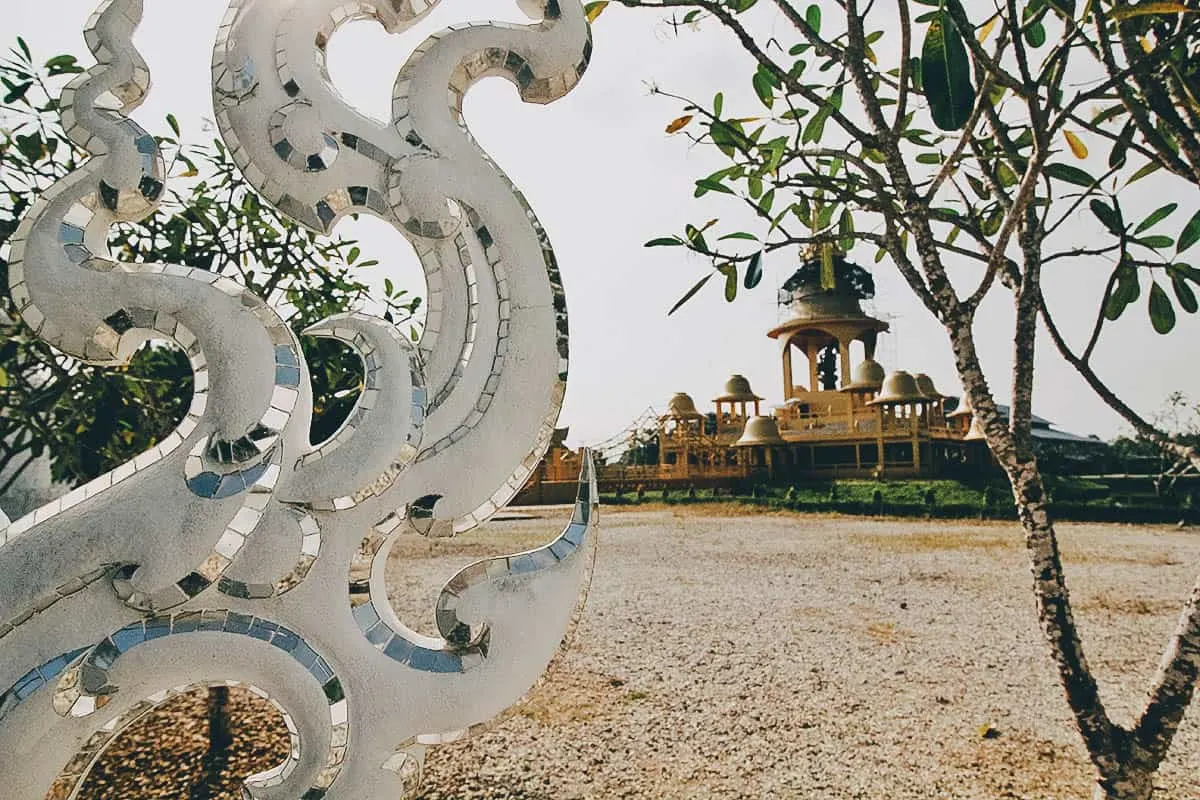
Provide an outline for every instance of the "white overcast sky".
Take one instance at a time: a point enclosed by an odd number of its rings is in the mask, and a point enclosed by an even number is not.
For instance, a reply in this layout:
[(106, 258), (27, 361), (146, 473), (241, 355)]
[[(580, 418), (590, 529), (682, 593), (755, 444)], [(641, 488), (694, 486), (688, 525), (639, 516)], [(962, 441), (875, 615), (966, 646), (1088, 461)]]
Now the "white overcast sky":
[[(681, 230), (684, 223), (721, 215), (729, 209), (717, 201), (692, 199), (693, 180), (721, 165), (713, 156), (662, 130), (680, 111), (672, 101), (648, 94), (649, 83), (682, 94), (709, 96), (719, 88), (748, 116), (761, 111), (749, 90), (748, 58), (716, 27), (675, 38), (654, 14), (612, 6), (596, 22), (594, 59), (579, 87), (564, 99), (545, 107), (521, 104), (510, 84), (498, 78), (483, 82), (467, 98), (467, 117), (476, 138), (523, 190), (551, 236), (563, 270), (571, 318), (572, 351), (571, 380), (561, 423), (571, 427), (571, 444), (595, 443), (617, 432), (650, 404), (661, 409), (672, 392), (689, 391), (704, 409), (731, 372), (745, 373), (758, 393), (778, 404), (783, 397), (776, 345), (763, 334), (779, 320), (774, 291), (796, 266), (792, 255), (769, 258), (764, 283), (729, 306), (716, 281), (669, 319), (666, 312), (707, 266), (675, 249), (644, 249), (645, 240)], [(177, 114), (187, 137), (198, 142), (212, 113), (208, 85), (212, 40), (226, 3), (221, 0), (146, 0), (146, 16), (137, 41), (152, 70), (154, 89), (135, 117), (152, 132), (164, 133), (166, 112)], [(341, 94), (370, 116), (387, 119), (392, 82), (411, 49), (430, 32), (454, 23), (480, 19), (524, 20), (514, 2), (445, 0), (421, 27), (400, 37), (389, 37), (376, 25), (355, 22), (333, 38), (330, 67)], [(1159, 338), (1150, 328), (1142, 302), (1105, 333), (1098, 364), (1135, 408), (1151, 415), (1170, 391), (1181, 390), (1200, 400), (1200, 373), (1195, 366), (1196, 317), (1183, 316), (1173, 335)], [(884, 367), (928, 372), (946, 394), (960, 392), (944, 333), (885, 261), (873, 269), (879, 288), (876, 307), (893, 325), (879, 351)], [(97, 0), (4, 0), (1, 44), (6, 48), (22, 34), (41, 60), (69, 51), (90, 62), (80, 31)], [(1125, 427), (1052, 352), (1052, 344), (1042, 336), (1035, 409), (1070, 431), (1112, 437)], [(1048, 296), (1061, 307), (1062, 324), (1078, 338), (1092, 322), (1109, 266), (1079, 263), (1058, 267), (1046, 280)], [(382, 260), (378, 281), (387, 273), (422, 291), (415, 259), (403, 238), (378, 220), (346, 221), (337, 232), (362, 239), (365, 251)], [(978, 324), (980, 348), (1000, 400), (1007, 400), (1011, 327), (1008, 297), (1001, 291), (985, 306)], [(1171, 233), (1199, 206), (1194, 192), (1177, 192), (1181, 207)], [(1172, 190), (1150, 178), (1141, 195), (1157, 206)], [(856, 262), (872, 264), (873, 248), (854, 252)]]

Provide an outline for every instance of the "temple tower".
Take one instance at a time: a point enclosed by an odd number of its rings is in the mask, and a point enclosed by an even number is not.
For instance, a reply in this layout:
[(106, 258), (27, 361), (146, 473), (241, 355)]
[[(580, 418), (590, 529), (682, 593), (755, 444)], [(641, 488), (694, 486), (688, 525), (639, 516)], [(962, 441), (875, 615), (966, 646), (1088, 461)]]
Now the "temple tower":
[(760, 402), (764, 399), (754, 392), (747, 378), (739, 374), (734, 374), (725, 382), (722, 394), (712, 399), (716, 409), (717, 429), (718, 434), (734, 432), (738, 436), (749, 418), (761, 415)]
[(673, 395), (668, 404), (667, 412), (658, 418), (659, 468), (663, 474), (672, 473), (678, 476), (685, 476), (690, 473), (692, 466), (699, 463), (705, 434), (704, 428), (705, 418), (697, 409), (691, 395), (681, 392)]
[[(824, 259), (816, 255), (811, 255), (783, 285), (780, 300), (790, 308), (793, 317), (767, 333), (780, 342), (785, 402), (805, 393), (836, 390), (852, 384), (851, 345), (855, 340), (863, 343), (865, 359), (873, 362), (878, 334), (889, 329), (888, 323), (865, 314), (860, 302), (874, 296), (874, 282), (866, 270), (836, 254)], [(797, 385), (793, 357), (794, 350), (802, 353), (807, 360), (807, 386)]]

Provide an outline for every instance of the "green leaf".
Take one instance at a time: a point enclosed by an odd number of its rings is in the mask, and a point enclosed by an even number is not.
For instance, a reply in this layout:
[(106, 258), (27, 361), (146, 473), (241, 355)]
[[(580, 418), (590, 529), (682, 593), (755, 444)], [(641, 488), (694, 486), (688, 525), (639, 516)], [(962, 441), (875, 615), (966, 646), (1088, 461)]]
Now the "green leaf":
[(723, 105), (723, 94), (719, 92), (715, 96), (713, 102), (713, 115), (718, 118), (721, 116)]
[(45, 66), (50, 76), (54, 76), (66, 74), (76, 74), (85, 71), (77, 65), (77, 60), (75, 56), (67, 54), (63, 54), (54, 57), (47, 61)]
[(801, 138), (803, 143), (819, 142), (822, 138), (825, 125), (833, 112), (841, 107), (842, 101), (842, 90), (838, 89), (832, 93), (825, 103), (809, 121), (804, 127)]
[(1173, 202), (1159, 208), (1146, 217), (1134, 230), (1134, 236), (1147, 230), (1170, 215), (1178, 208), (1178, 203)]
[(988, 214), (983, 219), (981, 223), (981, 232), (988, 236), (992, 236), (997, 234), (1002, 226), (1004, 215), (1005, 217), (1004, 209), (998, 204), (993, 204)]
[(1152, 285), (1149, 300), (1149, 313), (1154, 330), (1160, 334), (1167, 334), (1173, 329), (1176, 323), (1176, 314), (1168, 296), (1158, 283), (1154, 281)]
[(1120, 319), (1125, 309), (1129, 307), (1129, 302), (1122, 296), (1120, 288), (1114, 287), (1104, 301), (1104, 318), (1113, 321)]
[(1176, 252), (1181, 253), (1193, 246), (1198, 241), (1200, 241), (1200, 211), (1198, 211), (1188, 222), (1180, 233), (1176, 247)]
[(779, 137), (759, 147), (761, 151), (767, 154), (767, 160), (764, 166), (764, 170), (771, 174), (776, 174), (788, 149), (788, 141), (787, 137)]
[(775, 190), (771, 189), (764, 194), (758, 204), (759, 211), (769, 215), (772, 208), (775, 196)]
[(697, 282), (668, 312), (668, 316), (672, 315), (698, 292), (715, 274), (710, 272)]
[(987, 200), (990, 195), (982, 181), (967, 173), (965, 176), (969, 185), (979, 199)]
[(350, 249), (346, 259), (346, 264), (353, 265), (357, 261), (361, 254), (361, 251), (359, 247), (355, 246)]
[(831, 225), (836, 208), (833, 204), (826, 204), (818, 208), (816, 217), (813, 230), (823, 230)]
[(736, 194), (732, 189), (720, 182), (706, 177), (696, 181), (697, 188), (695, 192), (695, 197), (700, 197), (709, 191), (730, 194)]
[(737, 272), (736, 267), (730, 263), (718, 265), (717, 270), (725, 276), (726, 280), (724, 295), (727, 302), (733, 302), (736, 298), (738, 289)]
[(1154, 235), (1133, 240), (1138, 244), (1145, 247), (1155, 249), (1161, 249), (1170, 247), (1174, 244), (1174, 240), (1170, 236)]
[(1168, 271), (1173, 274), (1179, 274), (1180, 276), (1200, 285), (1200, 270), (1186, 263), (1173, 263), (1168, 266)]
[(7, 372), (0, 366), (0, 388), (4, 388), (8, 386), (9, 382)]
[(1140, 293), (1139, 274), (1137, 268), (1126, 262), (1122, 262), (1115, 270), (1116, 280), (1113, 284), (1109, 296), (1105, 299), (1104, 314), (1109, 321), (1115, 321), (1121, 316), (1129, 305), (1138, 299)]
[(752, 78), (752, 85), (760, 101), (766, 108), (772, 108), (774, 101), (774, 90), (770, 76), (761, 66), (754, 74)]
[(1080, 168), (1060, 163), (1055, 163), (1046, 166), (1045, 173), (1052, 178), (1083, 187), (1090, 187), (1095, 184), (1095, 179), (1088, 173)]
[(748, 264), (743, 283), (744, 287), (749, 290), (755, 288), (761, 281), (763, 273), (762, 266), (762, 261), (763, 253), (760, 251), (752, 256)]
[(683, 246), (684, 242), (677, 237), (659, 237), (651, 240), (645, 243), (644, 247), (675, 246)]
[(909, 73), (911, 77), (912, 86), (912, 90), (919, 93), (923, 93), (924, 89), (923, 74), (923, 65), (920, 58), (915, 56), (910, 58), (909, 63)]
[(1127, 153), (1134, 131), (1132, 120), (1123, 127), (1123, 128), (1113, 145), (1109, 155), (1108, 164), (1110, 168), (1117, 168), (1123, 165), (1127, 159)]
[(806, 9), (805, 16), (805, 21), (814, 31), (819, 33), (821, 22), (821, 11), (818, 5), (812, 4)]
[(938, 153), (922, 153), (916, 156), (916, 161), (919, 163), (931, 165), (939, 165), (941, 162), (941, 155)]
[(1007, 163), (1001, 161), (996, 164), (996, 176), (1000, 183), (1004, 187), (1010, 187), (1016, 185), (1019, 181), (1018, 176)]
[(712, 141), (726, 155), (732, 158), (737, 149), (747, 147), (748, 140), (741, 128), (741, 124), (719, 120), (715, 120), (709, 124), (709, 131)]
[(1031, 47), (1038, 48), (1045, 44), (1046, 40), (1046, 30), (1041, 22), (1034, 22), (1025, 28), (1024, 34), (1026, 40)]
[(1107, 107), (1095, 113), (1092, 121), (1094, 125), (1099, 125), (1124, 113), (1126, 109), (1124, 105), (1119, 103)]
[(848, 209), (843, 209), (838, 225), (838, 232), (841, 239), (839, 244), (843, 250), (848, 251), (853, 247), (854, 241), (854, 228), (853, 219)]
[(759, 241), (758, 237), (753, 234), (744, 231), (742, 232), (735, 232), (719, 237), (718, 241), (734, 239), (755, 241)]
[(1150, 162), (1134, 173), (1126, 183), (1127, 186), (1161, 169), (1161, 165), (1156, 162)]
[(1177, 274), (1172, 274), (1172, 284), (1177, 300), (1186, 313), (1192, 314), (1197, 312), (1198, 306), (1197, 298), (1192, 288), (1183, 277)]
[(791, 206), (792, 213), (803, 223), (811, 227), (813, 223), (813, 214), (811, 205), (807, 197), (800, 196)]
[(933, 119), (938, 128), (949, 131), (960, 130), (969, 119), (975, 99), (975, 91), (971, 78), (971, 64), (960, 34), (948, 13), (940, 12), (930, 22), (923, 44), (921, 60), (922, 81)]
[(1124, 231), (1124, 224), (1119, 213), (1103, 201), (1097, 198), (1090, 201), (1090, 208), (1092, 212), (1103, 225), (1115, 236), (1119, 237), (1123, 235)]

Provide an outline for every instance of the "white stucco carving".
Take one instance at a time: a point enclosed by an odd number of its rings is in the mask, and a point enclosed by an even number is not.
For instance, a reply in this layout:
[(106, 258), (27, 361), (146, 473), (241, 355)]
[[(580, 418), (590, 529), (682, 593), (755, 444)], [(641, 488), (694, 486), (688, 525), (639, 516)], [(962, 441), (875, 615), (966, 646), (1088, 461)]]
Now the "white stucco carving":
[(153, 212), (167, 177), (154, 138), (127, 117), (149, 90), (149, 71), (132, 44), (143, 0), (107, 0), (90, 20), (85, 36), (98, 64), (64, 90), (61, 115), (70, 137), (94, 156), (38, 200), (13, 238), (9, 288), (25, 322), (56, 348), (92, 363), (119, 365), (149, 339), (186, 350), (196, 377), (191, 407), (179, 428), (134, 461), (11, 523), (0, 515), (0, 769), (7, 799), (69, 798), (105, 745), (126, 727), (188, 686), (228, 682), (251, 686), (282, 708), (292, 737), (292, 758), (247, 783), (253, 798), (392, 798), (418, 779), (424, 747), (464, 735), (510, 708), (539, 680), (573, 622), (594, 551), (597, 489), (588, 459), (574, 515), (561, 536), (541, 549), (475, 563), (449, 580), (438, 599), (436, 637), (409, 630), (388, 605), (382, 567), (397, 536), (458, 534), (484, 521), (518, 491), (547, 448), (562, 401), (567, 371), (567, 318), (561, 282), (548, 239), (519, 192), (471, 139), (461, 116), (462, 94), (479, 78), (498, 74), (516, 83), (524, 100), (549, 103), (574, 87), (590, 57), (590, 33), (579, 3), (545, 0), (532, 26), (470, 25), (436, 34), (415, 51), (398, 78), (389, 126), (361, 117), (336, 95), (325, 70), (325, 46), (342, 23), (363, 16), (399, 32), (429, 9), (422, 0), (234, 0), (220, 28), (212, 65), (216, 114), (221, 133), (248, 181), (283, 212), (312, 229), (328, 233), (346, 213), (371, 213), (391, 222), (413, 245), (426, 271), (429, 313), (425, 335), (415, 347), (383, 320), (355, 313), (329, 318), (304, 333), (341, 339), (360, 353), (366, 389), (344, 427), (326, 443), (308, 442), (311, 393), (297, 338), (273, 309), (229, 278), (179, 266), (117, 262), (105, 247), (109, 226)]

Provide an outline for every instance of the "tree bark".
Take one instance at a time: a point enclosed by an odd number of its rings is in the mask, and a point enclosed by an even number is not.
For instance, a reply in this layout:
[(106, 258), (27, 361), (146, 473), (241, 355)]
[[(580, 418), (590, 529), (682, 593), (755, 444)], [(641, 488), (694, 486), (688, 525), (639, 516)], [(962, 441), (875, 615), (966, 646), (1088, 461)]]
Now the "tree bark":
[(1118, 730), (1117, 741), (1119, 764), (1117, 768), (1098, 777), (1092, 800), (1151, 800), (1153, 793), (1153, 780), (1159, 760), (1143, 750), (1137, 745), (1136, 738), (1123, 730)]

